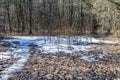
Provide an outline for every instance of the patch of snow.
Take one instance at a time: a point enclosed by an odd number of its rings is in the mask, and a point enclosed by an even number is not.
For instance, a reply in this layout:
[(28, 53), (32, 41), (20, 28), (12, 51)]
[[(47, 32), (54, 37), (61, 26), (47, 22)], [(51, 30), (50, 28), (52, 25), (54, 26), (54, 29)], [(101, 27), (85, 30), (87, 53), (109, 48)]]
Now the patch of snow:
[[(43, 53), (55, 53), (59, 51), (62, 51), (66, 53), (70, 53), (82, 51), (85, 52), (90, 51), (90, 46), (86, 45), (89, 44), (102, 44), (100, 43), (105, 44), (116, 44), (116, 42), (108, 41), (97, 40), (97, 39), (90, 37), (85, 36), (71, 37), (70, 38), (66, 37), (67, 38), (59, 37), (60, 38), (56, 37), (52, 37), (50, 38), (46, 36), (42, 36), (38, 37), (34, 36), (13, 36), (13, 39), (7, 39), (3, 40), (3, 42), (7, 42), (11, 43), (14, 47), (21, 48), (19, 47), (24, 47), (28, 46), (27, 47), (32, 44), (33, 45), (40, 46), (42, 49)], [(73, 48), (72, 49), (68, 49), (68, 45), (69, 45)], [(19, 44), (16, 44), (12, 42), (19, 42)]]
[(101, 59), (109, 54), (105, 53), (107, 52), (103, 52), (97, 55), (98, 57), (98, 59), (93, 58), (95, 57), (89, 56), (84, 56), (80, 57), (80, 59), (90, 62), (96, 61), (100, 61), (98, 60)]
[(71, 37), (75, 40), (73, 41), (77, 41), (82, 44), (119, 44), (117, 42), (109, 41), (98, 40), (92, 37), (87, 36), (89, 37), (85, 36), (78, 36), (77, 39), (73, 37)]
[(20, 58), (17, 62), (13, 62), (15, 63), (11, 66), (7, 68), (3, 71), (1, 72), (2, 76), (1, 74), (2, 78), (0, 78), (0, 80), (7, 80), (9, 76), (10, 78), (11, 74), (12, 74), (22, 69), (24, 65), (24, 64), (27, 60), (29, 56), (30, 55), (28, 51), (30, 49), (19, 49), (16, 51), (17, 50), (13, 51), (14, 55), (14, 57), (20, 57)]
[(1, 60), (5, 59), (9, 59), (10, 58), (10, 54), (6, 52), (0, 52), (0, 58)]
[[(108, 41), (97, 40), (97, 39), (90, 37), (84, 36), (72, 37), (68, 38), (70, 37), (63, 38), (65, 37), (58, 37), (60, 38), (56, 37), (52, 37), (50, 38), (46, 36), (42, 36), (38, 37), (34, 36), (13, 36), (13, 39), (6, 39), (2, 41), (11, 43), (14, 47), (20, 48), (22, 45), (22, 47), (29, 46), (31, 44), (42, 47), (43, 54), (44, 53), (55, 53), (59, 51), (64, 51), (62, 52), (70, 53), (82, 51), (84, 52), (91, 51), (88, 49), (91, 47), (86, 44), (116, 44), (116, 42)], [(68, 46), (69, 45), (74, 49), (70, 49), (69, 51)], [(11, 42), (18, 42), (21, 44), (16, 44)]]
[(108, 54), (104, 52), (100, 54), (97, 54), (100, 56), (98, 57), (102, 59), (103, 57), (108, 55)]
[(20, 57), (20, 58), (17, 62), (13, 62), (15, 63), (11, 66), (7, 68), (3, 71), (1, 72), (2, 76), (1, 74), (2, 78), (0, 78), (0, 80), (7, 80), (9, 76), (10, 78), (11, 74), (12, 74), (22, 69), (24, 65), (24, 64), (27, 60), (29, 56), (30, 55), (28, 51), (30, 49), (26, 49), (22, 48), (24, 49), (20, 49), (13, 51), (14, 55), (14, 57)]
[(83, 56), (79, 58), (81, 59), (89, 62), (97, 61), (99, 60), (95, 60), (93, 57), (87, 56)]
[(10, 57), (11, 56), (4, 55), (0, 55), (0, 59), (2, 60), (5, 59), (9, 59)]

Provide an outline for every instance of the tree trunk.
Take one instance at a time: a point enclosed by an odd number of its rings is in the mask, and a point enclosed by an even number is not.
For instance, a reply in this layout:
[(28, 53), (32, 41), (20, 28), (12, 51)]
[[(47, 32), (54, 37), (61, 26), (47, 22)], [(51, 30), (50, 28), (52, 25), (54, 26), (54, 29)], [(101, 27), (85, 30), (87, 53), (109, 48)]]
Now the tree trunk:
[(32, 34), (32, 0), (29, 0), (29, 25), (30, 27), (29, 34)]

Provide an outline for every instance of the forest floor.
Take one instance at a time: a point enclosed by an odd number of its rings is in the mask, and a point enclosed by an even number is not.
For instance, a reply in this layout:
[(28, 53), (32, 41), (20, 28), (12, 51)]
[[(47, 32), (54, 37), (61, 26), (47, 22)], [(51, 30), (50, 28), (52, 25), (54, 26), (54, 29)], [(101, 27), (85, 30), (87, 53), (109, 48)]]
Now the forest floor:
[[(120, 78), (120, 46), (110, 46), (96, 45), (92, 45), (97, 48), (96, 49), (95, 51), (92, 51), (88, 53), (84, 53), (82, 52), (66, 55), (66, 53), (48, 54), (44, 54), (40, 53), (40, 54), (31, 55), (27, 62), (25, 64), (25, 69), (21, 71), (17, 74), (13, 75), (10, 79), (11, 80), (46, 80), (81, 80), (119, 80)], [(109, 56), (106, 56), (98, 61), (89, 62), (84, 60), (81, 60), (79, 57), (87, 54), (88, 55), (94, 54), (97, 60), (98, 56), (97, 55), (103, 51), (105, 51), (103, 50), (108, 51)]]
[[(8, 80), (120, 80), (120, 45), (118, 44), (118, 40), (115, 41), (115, 43), (110, 41), (114, 41), (112, 39), (108, 38), (98, 38), (99, 40), (92, 38), (91, 38), (89, 42), (89, 38), (83, 37), (79, 37), (83, 39), (77, 40), (82, 42), (78, 44), (77, 45), (75, 40), (72, 40), (75, 38), (71, 38), (71, 40), (69, 43), (70, 45), (68, 46), (68, 40), (65, 38), (59, 39), (59, 42), (56, 42), (58, 39), (54, 37), (52, 38), (51, 39), (53, 43), (52, 44), (48, 41), (47, 40), (45, 44), (43, 43), (44, 37), (39, 37), (41, 38), (35, 37), (13, 37), (16, 39), (5, 40), (2, 42), (7, 42), (7, 44), (4, 44), (4, 48), (3, 46), (0, 46), (1, 48), (1, 52), (5, 52), (5, 50), (9, 50), (12, 48), (11, 47), (15, 49), (12, 49), (13, 54), (10, 56), (14, 56), (3, 60), (2, 59), (0, 60), (6, 62), (4, 64), (8, 64), (7, 61), (12, 64), (10, 65), (5, 66), (7, 67), (1, 68), (2, 73), (0, 75), (5, 77), (1, 77), (1, 79)], [(16, 67), (18, 68), (14, 67), (16, 69), (11, 70), (13, 67), (9, 69), (9, 67), (16, 63), (19, 64), (19, 63), (21, 64)], [(8, 47), (5, 47), (5, 45), (10, 45), (12, 46)], [(110, 40), (108, 41), (101, 41), (103, 40)], [(5, 70), (5, 68), (8, 68), (8, 70)], [(16, 54), (17, 52), (17, 57), (15, 56)], [(26, 55), (23, 55), (22, 53), (26, 54)], [(6, 77), (7, 75), (7, 78), (3, 78)], [(5, 53), (9, 53), (9, 51), (8, 52)], [(27, 54), (31, 54), (29, 55), (27, 55)], [(59, 49), (58, 47), (59, 44)], [(11, 54), (6, 54), (9, 55)], [(29, 51), (28, 49), (29, 47)], [(24, 59), (25, 57), (25, 61)]]

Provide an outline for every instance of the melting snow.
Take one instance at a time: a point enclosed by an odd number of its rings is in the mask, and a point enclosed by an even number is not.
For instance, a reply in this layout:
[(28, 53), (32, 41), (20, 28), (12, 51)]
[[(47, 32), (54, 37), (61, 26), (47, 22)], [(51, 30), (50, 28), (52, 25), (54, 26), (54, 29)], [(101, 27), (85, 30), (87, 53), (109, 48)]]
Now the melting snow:
[(83, 56), (79, 59), (82, 59), (89, 62), (98, 61), (93, 58), (89, 56)]
[[(31, 46), (35, 46), (34, 45), (42, 51), (42, 53), (55, 53), (59, 51), (62, 51), (66, 53), (72, 53), (81, 51), (85, 52), (92, 51), (90, 50), (91, 46), (87, 45), (88, 44), (116, 44), (115, 42), (108, 41), (96, 40), (95, 38), (82, 36), (77, 37), (73, 37), (67, 38), (62, 37), (56, 38), (58, 37), (53, 37), (49, 38), (44, 36), (39, 37), (25, 36), (13, 36), (13, 39), (4, 39), (0, 44), (10, 43), (12, 45), (11, 50), (12, 48), (11, 52), (10, 50), (5, 51), (7, 52), (0, 52), (0, 59), (9, 58), (11, 57), (7, 55), (13, 55), (15, 57), (20, 57), (20, 59), (11, 66), (7, 68), (3, 71), (1, 72), (2, 76), (2, 78), (0, 78), (0, 80), (7, 80), (10, 76), (11, 74), (16, 72), (17, 71), (21, 70), (24, 66), (24, 64), (27, 60), (30, 54), (29, 51), (30, 44)], [(89, 62), (96, 61), (94, 58), (88, 56), (84, 56), (80, 58), (84, 60), (85, 60)], [(107, 54), (99, 54), (99, 57), (102, 58)]]
[(97, 55), (99, 55), (99, 58), (104, 58), (102, 57), (109, 55), (105, 52), (102, 53)]
[(5, 59), (3, 60), (8, 59), (10, 58), (10, 54), (6, 52), (0, 52), (0, 60), (1, 60)]

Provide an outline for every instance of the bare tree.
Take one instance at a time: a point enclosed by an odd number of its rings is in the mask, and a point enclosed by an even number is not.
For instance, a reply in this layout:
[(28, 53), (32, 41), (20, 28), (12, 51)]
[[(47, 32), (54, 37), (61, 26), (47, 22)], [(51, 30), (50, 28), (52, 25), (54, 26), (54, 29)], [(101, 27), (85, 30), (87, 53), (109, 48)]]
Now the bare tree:
[(28, 4), (29, 2), (29, 25), (30, 27), (29, 34), (32, 34), (32, 2), (34, 1), (30, 0), (29, 0)]

